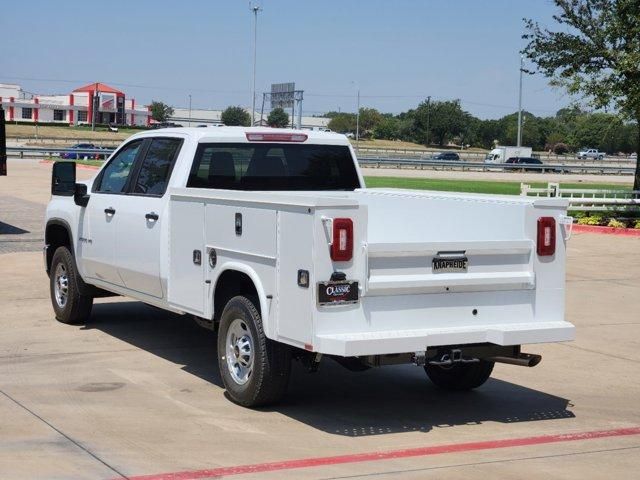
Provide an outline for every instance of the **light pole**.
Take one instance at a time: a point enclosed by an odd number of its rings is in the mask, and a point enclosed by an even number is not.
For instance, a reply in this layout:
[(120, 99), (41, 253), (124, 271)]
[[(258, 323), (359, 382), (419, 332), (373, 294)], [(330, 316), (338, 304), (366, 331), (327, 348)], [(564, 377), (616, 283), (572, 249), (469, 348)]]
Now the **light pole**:
[(522, 86), (523, 70), (524, 56), (521, 56), (520, 68), (519, 83), (519, 95), (518, 118), (517, 141), (517, 146), (520, 147), (522, 142)]
[(192, 95), (190, 94), (188, 95), (189, 99), (189, 120), (188, 124), (190, 128), (191, 125), (192, 111)]
[(358, 153), (359, 149), (359, 129), (360, 107), (360, 89), (359, 84), (355, 81), (350, 82), (355, 85), (357, 89), (357, 102), (356, 123), (356, 150)]
[(430, 130), (430, 108), (431, 96), (427, 96), (427, 114), (426, 135), (426, 147), (429, 148), (429, 144), (430, 140), (429, 136)]
[(253, 56), (253, 69), (252, 92), (252, 110), (251, 114), (252, 120), (252, 127), (255, 123), (255, 102), (256, 80), (256, 69), (257, 47), (257, 28), (258, 12), (262, 10), (259, 5), (254, 5), (250, 4), (250, 9), (254, 15), (254, 33)]

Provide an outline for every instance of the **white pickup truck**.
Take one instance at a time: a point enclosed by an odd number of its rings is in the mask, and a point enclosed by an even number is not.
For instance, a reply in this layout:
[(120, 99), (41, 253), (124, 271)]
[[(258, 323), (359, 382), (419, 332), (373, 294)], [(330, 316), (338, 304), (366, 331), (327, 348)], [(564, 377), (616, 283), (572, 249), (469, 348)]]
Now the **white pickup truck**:
[(598, 151), (597, 149), (583, 148), (577, 153), (576, 158), (578, 159), (582, 159), (603, 160), (606, 155), (602, 152)]
[(450, 193), (389, 189), (367, 189), (347, 137), (332, 133), (261, 128), (224, 127), (165, 129), (135, 134), (120, 146), (91, 181), (76, 184), (74, 162), (56, 162), (52, 175), (52, 198), (46, 211), (45, 258), (56, 319), (66, 323), (84, 322), (90, 314), (93, 298), (110, 294), (125, 295), (166, 310), (195, 316), (200, 324), (217, 329), (217, 353), (222, 380), (233, 402), (252, 407), (277, 401), (286, 391), (292, 359), (300, 361), (313, 372), (323, 356), (356, 370), (388, 364), (411, 363), (422, 366), (435, 385), (458, 390), (478, 387), (489, 378), (495, 362), (534, 367), (541, 356), (521, 352), (520, 345), (572, 340), (575, 327), (564, 320), (566, 201), (561, 199)]

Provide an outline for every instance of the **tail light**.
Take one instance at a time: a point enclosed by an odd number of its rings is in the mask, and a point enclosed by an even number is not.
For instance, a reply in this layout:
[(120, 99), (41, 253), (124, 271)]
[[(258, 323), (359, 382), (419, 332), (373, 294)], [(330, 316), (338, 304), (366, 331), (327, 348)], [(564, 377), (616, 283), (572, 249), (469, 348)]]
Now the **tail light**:
[(556, 246), (556, 223), (554, 217), (540, 217), (537, 222), (537, 254), (540, 256), (550, 256), (555, 254)]
[(333, 229), (331, 249), (331, 259), (334, 261), (351, 261), (353, 254), (353, 223), (351, 219), (347, 218), (335, 218), (333, 221)]

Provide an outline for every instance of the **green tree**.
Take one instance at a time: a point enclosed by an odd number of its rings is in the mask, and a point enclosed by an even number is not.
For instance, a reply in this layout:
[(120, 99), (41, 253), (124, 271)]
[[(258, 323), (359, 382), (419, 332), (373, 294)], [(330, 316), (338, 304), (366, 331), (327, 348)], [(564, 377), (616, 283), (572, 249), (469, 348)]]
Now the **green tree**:
[(289, 117), (287, 113), (283, 109), (278, 107), (272, 110), (269, 114), (267, 118), (267, 122), (270, 127), (279, 128), (286, 128), (289, 124)]
[(158, 101), (152, 100), (150, 107), (152, 119), (158, 122), (165, 122), (174, 114), (174, 109), (168, 105), (162, 102)]
[[(571, 94), (583, 94), (596, 109), (613, 106), (621, 114), (640, 124), (640, 6), (637, 0), (553, 0), (560, 12), (553, 17), (558, 24), (560, 31), (554, 32), (529, 19), (524, 19), (528, 32), (523, 36), (528, 42), (523, 52), (545, 76), (552, 78), (553, 84), (564, 86)], [(634, 189), (640, 189), (640, 155), (638, 155), (634, 181)]]
[(497, 141), (499, 144), (502, 130), (502, 125), (500, 121), (492, 119), (490, 120), (480, 120), (477, 127), (476, 140), (476, 145), (488, 149), (493, 148)]
[(328, 125), (329, 129), (335, 132), (342, 133), (355, 133), (356, 129), (356, 116), (351, 113), (337, 113), (331, 120)]
[(620, 150), (619, 146), (621, 142), (623, 122), (618, 116), (604, 113), (596, 113), (589, 115), (583, 115), (577, 119), (574, 135), (574, 141), (577, 147), (597, 148), (599, 150), (610, 153), (616, 152)]
[(221, 120), (224, 125), (229, 126), (251, 126), (251, 116), (246, 110), (239, 106), (230, 106), (223, 111), (221, 115)]
[(399, 139), (401, 135), (401, 121), (391, 115), (390, 117), (383, 117), (378, 124), (374, 127), (373, 132), (374, 137), (378, 139), (382, 139), (393, 140)]
[(459, 100), (447, 101), (422, 102), (415, 111), (415, 116), (414, 123), (417, 140), (424, 144), (435, 142), (441, 146), (455, 137), (463, 134), (468, 128), (471, 121), (471, 117), (467, 112), (462, 110)]
[(375, 128), (381, 121), (383, 117), (381, 113), (377, 109), (373, 108), (360, 108), (359, 128), (360, 132), (360, 136), (367, 136), (371, 134)]

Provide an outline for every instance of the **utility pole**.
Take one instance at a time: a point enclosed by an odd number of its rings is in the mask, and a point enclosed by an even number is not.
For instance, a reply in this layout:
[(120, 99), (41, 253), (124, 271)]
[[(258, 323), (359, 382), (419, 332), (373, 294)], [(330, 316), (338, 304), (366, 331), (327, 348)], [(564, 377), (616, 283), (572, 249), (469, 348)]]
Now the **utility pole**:
[(360, 90), (358, 86), (357, 95), (357, 105), (356, 126), (356, 149), (359, 153), (359, 130), (360, 108)]
[(257, 47), (257, 30), (258, 12), (263, 9), (258, 5), (252, 5), (250, 2), (250, 9), (254, 15), (254, 33), (253, 56), (253, 70), (252, 93), (252, 111), (251, 115), (252, 119), (252, 127), (255, 123), (255, 119), (256, 83), (256, 69)]
[(426, 133), (426, 146), (428, 149), (430, 138), (429, 139), (430, 130), (430, 104), (431, 96), (427, 96), (427, 112)]
[(189, 128), (191, 126), (192, 110), (192, 95), (190, 94), (188, 95), (189, 99), (189, 120), (188, 124)]
[(356, 123), (356, 152), (359, 152), (359, 129), (360, 107), (360, 90), (359, 83), (355, 81), (350, 82), (355, 85), (357, 89), (357, 102)]
[(7, 164), (6, 145), (5, 122), (5, 118), (4, 109), (2, 108), (2, 104), (0, 101), (0, 176), (7, 176)]
[(520, 68), (519, 83), (519, 95), (518, 118), (517, 141), (517, 147), (522, 146), (522, 88), (523, 70), (524, 56), (521, 56)]

